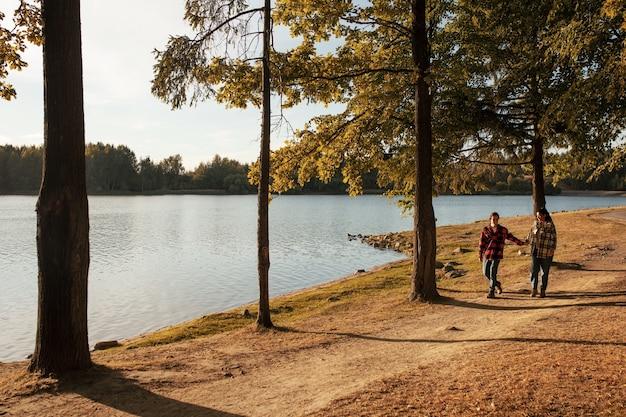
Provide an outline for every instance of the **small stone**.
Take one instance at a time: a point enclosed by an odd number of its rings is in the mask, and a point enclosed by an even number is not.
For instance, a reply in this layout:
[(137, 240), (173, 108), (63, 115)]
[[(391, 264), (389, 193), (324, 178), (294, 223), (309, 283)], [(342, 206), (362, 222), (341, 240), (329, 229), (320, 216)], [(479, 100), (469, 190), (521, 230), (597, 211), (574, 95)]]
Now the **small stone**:
[(358, 268), (357, 273), (364, 273), (367, 271), (364, 269), (359, 269)]
[(525, 256), (527, 255), (525, 251), (521, 249), (517, 251), (519, 257), (520, 256)]
[(450, 326), (446, 328), (446, 330), (451, 331), (461, 331), (463, 330), (455, 326)]
[(460, 254), (470, 252), (470, 250), (466, 248), (459, 247), (455, 249), (454, 249), (452, 253), (455, 254)]
[(94, 350), (104, 350), (112, 348), (121, 346), (121, 345), (117, 340), (114, 340), (110, 341), (104, 341), (96, 343), (94, 347)]
[(234, 378), (234, 376), (231, 372), (227, 372), (222, 375), (226, 378)]
[(435, 261), (435, 269), (441, 269), (445, 266), (444, 265), (443, 263), (439, 261)]

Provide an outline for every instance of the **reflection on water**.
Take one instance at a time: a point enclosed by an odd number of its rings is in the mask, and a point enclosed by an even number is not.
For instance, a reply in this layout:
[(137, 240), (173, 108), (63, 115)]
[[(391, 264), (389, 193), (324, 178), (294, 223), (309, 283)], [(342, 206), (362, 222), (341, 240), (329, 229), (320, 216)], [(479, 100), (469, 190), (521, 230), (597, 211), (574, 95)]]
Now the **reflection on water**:
[[(91, 262), (89, 280), (89, 321), (90, 341), (125, 338), (211, 312), (221, 310), (254, 300), (257, 295), (256, 259), (256, 196), (200, 196), (92, 197), (90, 201)], [(411, 229), (413, 220), (403, 215), (393, 202), (378, 196), (351, 198), (343, 196), (278, 196), (270, 205), (270, 245), (271, 249), (270, 292), (274, 295), (305, 287), (400, 258), (396, 253), (377, 250), (347, 238), (347, 233), (379, 233)], [(23, 359), (33, 347), (35, 331), (37, 290), (35, 197), (1, 196), (0, 204), (0, 360)], [(435, 210), (439, 225), (462, 223), (483, 218), (496, 209), (503, 216), (531, 213), (530, 198), (525, 196), (491, 197), (487, 196), (443, 197), (435, 198)], [(548, 207), (552, 211), (625, 204), (626, 198), (548, 197)]]

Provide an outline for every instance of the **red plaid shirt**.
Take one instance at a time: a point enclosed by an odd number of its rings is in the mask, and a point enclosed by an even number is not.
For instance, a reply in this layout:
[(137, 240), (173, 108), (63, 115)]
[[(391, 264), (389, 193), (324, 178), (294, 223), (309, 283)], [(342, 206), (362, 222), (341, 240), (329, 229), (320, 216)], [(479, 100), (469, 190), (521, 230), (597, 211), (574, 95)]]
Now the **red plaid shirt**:
[(519, 245), (523, 245), (525, 243), (511, 234), (505, 226), (497, 225), (496, 232), (493, 231), (490, 226), (485, 227), (481, 233), (479, 245), (479, 255), (481, 259), (502, 259), (506, 239), (514, 242)]

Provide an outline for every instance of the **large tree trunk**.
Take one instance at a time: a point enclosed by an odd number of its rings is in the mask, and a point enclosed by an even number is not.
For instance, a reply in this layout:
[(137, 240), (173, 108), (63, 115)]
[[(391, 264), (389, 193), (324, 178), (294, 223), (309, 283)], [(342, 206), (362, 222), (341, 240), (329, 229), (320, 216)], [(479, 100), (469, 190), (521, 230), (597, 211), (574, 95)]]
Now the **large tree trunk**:
[(44, 83), (44, 148), (43, 177), (37, 207), (37, 241), (39, 276), (38, 323), (35, 349), (29, 369), (47, 374), (87, 368), (91, 365), (87, 334), (87, 282), (89, 262), (89, 236), (88, 205), (86, 189), (80, 12), (80, 0), (44, 0), (42, 6), (44, 44), (43, 49)]
[(270, 63), (271, 13), (270, 0), (265, 0), (264, 13), (263, 54), (263, 89), (262, 130), (260, 164), (260, 176), (258, 202), (258, 258), (259, 296), (259, 308), (257, 320), (257, 326), (263, 328), (269, 328), (273, 326), (270, 315), (269, 302), (269, 269), (270, 265), (269, 246), (268, 208), (269, 202), (270, 152), (270, 87)]
[(417, 68), (415, 126), (416, 124), (416, 178), (414, 208), (414, 238), (413, 265), (411, 277), (411, 292), (409, 296), (410, 301), (419, 300), (425, 301), (435, 299), (438, 295), (436, 287), (435, 274), (436, 244), (436, 230), (432, 198), (432, 187), (433, 183), (432, 164), (431, 94), (427, 78), (430, 72), (429, 44), (426, 26), (425, 0), (412, 0), (412, 12), (413, 16), (412, 33), (412, 50), (414, 63)]
[(535, 214), (540, 209), (545, 207), (546, 203), (545, 194), (544, 167), (543, 152), (543, 139), (537, 135), (533, 141), (533, 151), (532, 166), (533, 168), (532, 185), (533, 209)]

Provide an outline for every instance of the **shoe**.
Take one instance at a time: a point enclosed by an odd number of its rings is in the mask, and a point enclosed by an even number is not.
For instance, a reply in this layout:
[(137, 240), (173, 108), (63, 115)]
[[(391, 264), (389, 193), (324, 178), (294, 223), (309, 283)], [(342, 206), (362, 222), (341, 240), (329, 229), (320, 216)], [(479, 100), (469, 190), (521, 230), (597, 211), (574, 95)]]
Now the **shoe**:
[(546, 293), (545, 289), (541, 289), (539, 297), (541, 298), (545, 298), (546, 297)]
[(533, 298), (536, 297), (538, 293), (537, 290), (538, 289), (533, 288), (531, 292), (531, 295), (529, 295)]
[(487, 298), (492, 299), (496, 299), (495, 294), (493, 290), (492, 290), (488, 293)]
[(503, 290), (500, 282), (497, 282), (496, 285), (496, 287), (498, 294), (502, 294), (503, 292)]

